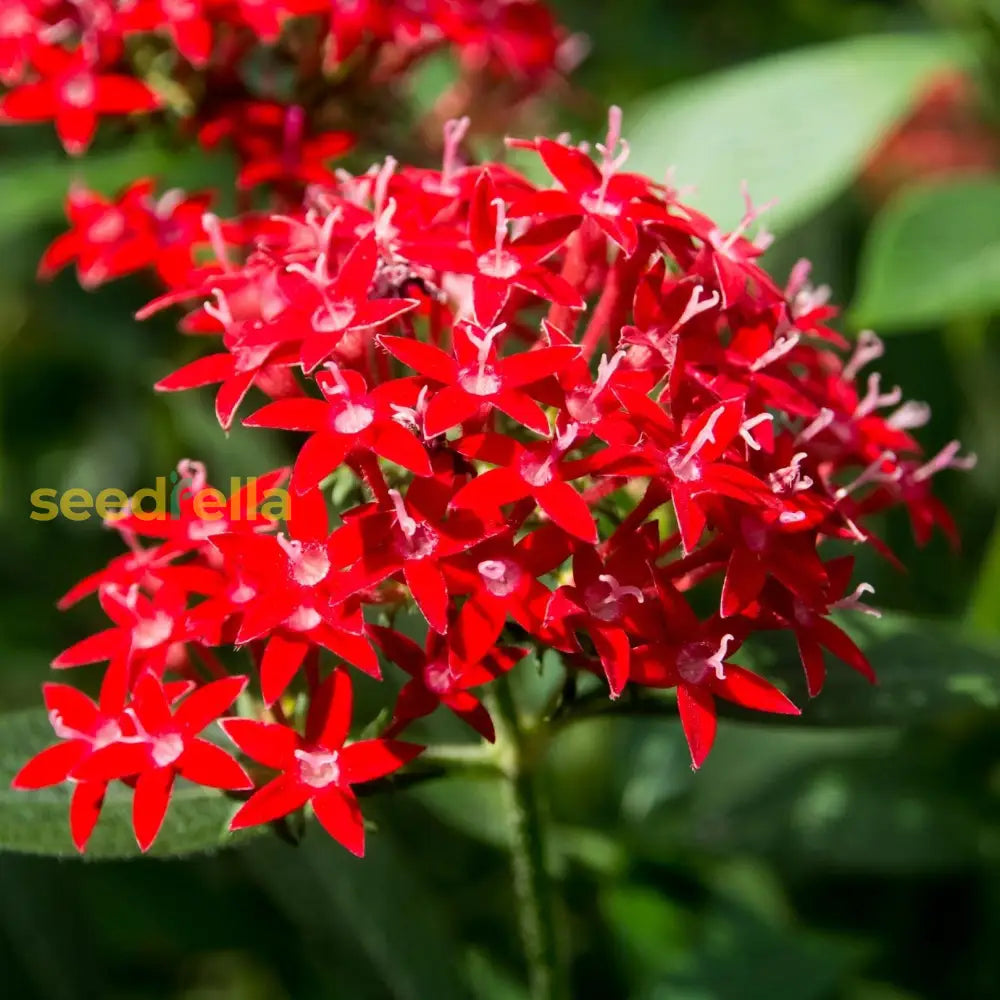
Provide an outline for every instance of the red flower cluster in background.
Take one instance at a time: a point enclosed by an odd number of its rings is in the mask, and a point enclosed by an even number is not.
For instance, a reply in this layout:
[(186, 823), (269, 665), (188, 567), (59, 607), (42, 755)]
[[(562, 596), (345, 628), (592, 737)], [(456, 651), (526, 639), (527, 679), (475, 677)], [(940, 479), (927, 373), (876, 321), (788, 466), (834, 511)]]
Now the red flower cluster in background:
[[(534, 649), (559, 651), (568, 670), (596, 675), (615, 699), (630, 685), (674, 689), (694, 768), (703, 764), (716, 734), (716, 698), (765, 712), (798, 713), (780, 689), (738, 664), (740, 646), (758, 631), (794, 633), (811, 695), (821, 692), (828, 653), (871, 678), (872, 666), (830, 615), (843, 607), (868, 612), (849, 557), (823, 558), (824, 540), (885, 546), (871, 533), (871, 517), (895, 505), (908, 509), (918, 538), (955, 527), (929, 487), (936, 471), (970, 465), (954, 444), (928, 461), (911, 433), (930, 415), (865, 369), (883, 350), (873, 333), (850, 345), (828, 325), (835, 314), (802, 263), (782, 289), (758, 265), (767, 241), (749, 199), (741, 226), (727, 234), (661, 183), (626, 171), (619, 110), (597, 151), (545, 139), (513, 144), (536, 155), (550, 179), (538, 185), (502, 163), (471, 163), (463, 144), (468, 121), (447, 123), (442, 169), (401, 165), (390, 158), (363, 173), (313, 171), (340, 139), (308, 130), (301, 116), (271, 145), (290, 117), (241, 106), (227, 109), (209, 131), (232, 138), (245, 154), (243, 178), (267, 183), (276, 209), (222, 221), (206, 211), (207, 199), (135, 184), (112, 203), (80, 190), (70, 196), (71, 229), (45, 256), (46, 272), (72, 261), (90, 285), (139, 267), (154, 267), (167, 289), (144, 312), (183, 306), (182, 331), (218, 339), (218, 349), (162, 378), (164, 392), (214, 386), (218, 421), (301, 433), (295, 463), (268, 479), (291, 489), (291, 511), (281, 526), (238, 497), (240, 516), (208, 521), (187, 501), (176, 516), (115, 521), (131, 550), (67, 595), (70, 602), (96, 591), (111, 625), (58, 656), (55, 668), (107, 663), (99, 706), (54, 684), (46, 696), (59, 744), (29, 763), (15, 781), (20, 788), (75, 781), (71, 823), (82, 850), (111, 779), (135, 786), (136, 834), (143, 849), (154, 840), (175, 776), (239, 792), (253, 784), (234, 760), (197, 735), (230, 709), (248, 678), (230, 676), (215, 650), (236, 645), (249, 651), (255, 683), (222, 728), (255, 766), (258, 788), (233, 818), (233, 828), (267, 822), (310, 803), (320, 822), (349, 849), (361, 854), (364, 832), (351, 785), (388, 775), (420, 750), (395, 737), (442, 705), (489, 741), (494, 727), (480, 692)], [(223, 25), (268, 41), (292, 15), (323, 13), (325, 57), (445, 38), (482, 66), (516, 63), (528, 74), (553, 65), (556, 34), (543, 7), (533, 3), (151, 3), (94, 27), (92, 68), (114, 66), (122, 34), (157, 25), (158, 8), (184, 7), (168, 29), (183, 56), (212, 73)], [(380, 738), (350, 744), (350, 668), (381, 677), (378, 653), (407, 677)], [(330, 520), (322, 483), (345, 468), (363, 485), (369, 501)], [(415, 606), (428, 624), (426, 648), (371, 619)], [(302, 732), (290, 717), (292, 691), (306, 694)], [(37, 48), (25, 47), (22, 72), (41, 74)], [(204, 468), (185, 463), (193, 494), (205, 485)], [(55, 23), (54, 3), (24, 5)], [(92, 21), (106, 4), (79, 4)]]

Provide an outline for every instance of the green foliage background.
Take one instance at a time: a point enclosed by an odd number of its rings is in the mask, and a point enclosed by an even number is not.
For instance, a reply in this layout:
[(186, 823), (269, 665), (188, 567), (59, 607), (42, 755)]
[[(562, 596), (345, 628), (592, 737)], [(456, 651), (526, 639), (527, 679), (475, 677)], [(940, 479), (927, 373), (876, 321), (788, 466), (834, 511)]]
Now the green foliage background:
[[(621, 0), (613, 4), (560, 0), (564, 22), (592, 37), (593, 52), (576, 77), (588, 96), (558, 113), (556, 125), (594, 136), (607, 103), (623, 103), (638, 165), (699, 186), (699, 201), (731, 223), (740, 210), (738, 182), (747, 176), (757, 200), (780, 197), (769, 261), (780, 279), (803, 254), (848, 310), (847, 329), (871, 323), (887, 335), (886, 380), (931, 403), (930, 450), (960, 436), (981, 458), (974, 474), (943, 476), (938, 487), (956, 514), (965, 542), (956, 554), (939, 538), (918, 552), (903, 519), (888, 519), (882, 532), (910, 570), (902, 575), (867, 554), (859, 570), (891, 614), (878, 626), (859, 626), (884, 683), (874, 692), (844, 667), (834, 669), (829, 691), (793, 725), (727, 720), (708, 764), (693, 776), (677, 723), (668, 717), (593, 721), (562, 733), (548, 760), (565, 933), (573, 942), (574, 996), (602, 1000), (905, 1000), (997, 996), (1000, 921), (1000, 531), (996, 526), (1000, 475), (1000, 176), (916, 186), (876, 211), (853, 184), (864, 156), (912, 98), (919, 80), (945, 60), (965, 64), (984, 85), (987, 107), (997, 103), (994, 5), (984, 0), (917, 3), (846, 0)], [(81, 862), (0, 852), (0, 979), (4, 995), (26, 1000), (313, 1000), (518, 1000), (524, 996), (498, 789), (487, 779), (451, 779), (365, 804), (379, 828), (363, 864), (315, 834), (296, 847), (267, 836), (216, 854), (166, 860)], [(140, 326), (128, 318), (150, 293), (139, 279), (84, 294), (69, 274), (42, 288), (34, 282), (34, 264), (60, 227), (62, 193), (76, 175), (107, 192), (142, 172), (195, 188), (227, 168), (137, 141), (123, 151), (110, 141), (79, 165), (66, 163), (48, 130), (4, 130), (0, 143), (0, 712), (32, 708), (51, 656), (100, 624), (91, 604), (60, 615), (53, 603), (69, 586), (119, 550), (96, 522), (30, 522), (28, 497), (38, 486), (136, 489), (188, 456), (204, 458), (214, 478), (252, 474), (282, 462), (278, 437), (235, 430), (227, 441), (215, 426), (208, 393), (157, 398), (150, 385), (199, 349), (178, 337), (168, 316)], [(0, 787), (0, 842), (20, 851), (64, 849), (37, 837), (30, 822), (63, 802), (25, 799)], [(9, 775), (42, 735), (22, 716), (0, 746), (0, 770)], [(185, 804), (177, 836), (212, 841), (223, 818)], [(784, 663), (795, 654), (779, 646), (759, 654)]]

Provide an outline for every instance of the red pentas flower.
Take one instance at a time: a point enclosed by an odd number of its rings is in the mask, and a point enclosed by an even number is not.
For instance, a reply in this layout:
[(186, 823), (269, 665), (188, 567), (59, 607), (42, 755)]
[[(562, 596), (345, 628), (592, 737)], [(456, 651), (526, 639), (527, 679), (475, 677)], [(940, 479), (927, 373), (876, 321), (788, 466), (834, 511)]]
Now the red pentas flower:
[(246, 685), (245, 677), (231, 677), (208, 684), (188, 694), (192, 684), (180, 688), (184, 698), (175, 709), (170, 706), (178, 694), (176, 686), (166, 686), (148, 672), (140, 677), (127, 703), (104, 688), (99, 706), (71, 687), (53, 684), (45, 687), (46, 703), (55, 734), (63, 741), (35, 756), (14, 778), (13, 787), (26, 789), (44, 787), (70, 780), (75, 784), (69, 811), (74, 844), (82, 851), (97, 821), (108, 783), (121, 779), (134, 787), (133, 824), (137, 843), (144, 852), (153, 844), (162, 824), (177, 776), (205, 786), (229, 790), (248, 790), (253, 784), (231, 755), (198, 735), (229, 708)]
[[(544, 75), (555, 34), (540, 4), (450, 5), (341, 4), (289, 0), (255, 16), (252, 3), (190, 3), (170, 29), (198, 66), (205, 52), (201, 26), (182, 42), (182, 22), (214, 28), (203, 80), (212, 92), (187, 123), (205, 146), (231, 140), (255, 205), (224, 221), (209, 213), (205, 196), (161, 195), (140, 181), (113, 201), (74, 191), (70, 230), (45, 256), (45, 272), (74, 261), (87, 284), (153, 264), (164, 287), (140, 315), (179, 307), (181, 331), (217, 345), (158, 384), (171, 391), (216, 384), (216, 416), (226, 429), (251, 391), (263, 393), (244, 425), (307, 435), (296, 441), (288, 500), (274, 516), (238, 488), (242, 514), (209, 518), (192, 496), (208, 489), (203, 467), (188, 461), (178, 470), (190, 481), (171, 514), (145, 521), (134, 509), (112, 523), (131, 550), (71, 589), (66, 605), (95, 592), (112, 624), (56, 657), (56, 668), (106, 663), (100, 706), (55, 686), (63, 744), (26, 766), (20, 785), (74, 780), (73, 837), (84, 844), (109, 780), (135, 786), (140, 843), (151, 843), (177, 774), (230, 790), (247, 788), (243, 775), (199, 743), (202, 699), (224, 712), (229, 672), (227, 646), (250, 657), (253, 679), (240, 703), (247, 717), (223, 723), (233, 741), (272, 776), (237, 811), (233, 829), (267, 822), (306, 806), (349, 850), (362, 853), (364, 830), (353, 787), (401, 769), (418, 751), (395, 738), (443, 704), (486, 741), (498, 730), (481, 696), (528, 655), (567, 674), (558, 713), (573, 713), (574, 674), (589, 673), (613, 699), (627, 689), (673, 689), (695, 768), (705, 763), (716, 733), (718, 698), (767, 713), (798, 713), (778, 685), (730, 661), (764, 631), (795, 635), (811, 695), (820, 693), (828, 653), (869, 677), (875, 667), (832, 615), (867, 611), (851, 560), (827, 555), (830, 542), (853, 542), (894, 558), (873, 531), (874, 516), (905, 509), (921, 543), (935, 526), (954, 527), (931, 488), (936, 473), (973, 464), (954, 443), (928, 459), (916, 436), (930, 410), (865, 370), (884, 350), (870, 332), (851, 345), (829, 325), (836, 314), (801, 262), (781, 285), (762, 269), (761, 211), (749, 201), (737, 229), (726, 233), (668, 186), (623, 170), (628, 152), (617, 108), (594, 157), (584, 147), (542, 138), (514, 144), (537, 155), (552, 178), (536, 184), (503, 164), (469, 162), (466, 119), (447, 123), (441, 168), (402, 166), (390, 158), (359, 174), (330, 169), (329, 156), (344, 138), (302, 85), (295, 104), (261, 100), (242, 89), (235, 67), (263, 37), (281, 48), (286, 15), (319, 19), (297, 42), (313, 71), (358, 53), (337, 72), (396, 72), (436, 46), (455, 43), (485, 81), (498, 64), (518, 65), (517, 92)], [(349, 666), (381, 680), (378, 652), (408, 677), (378, 738), (352, 743)], [(114, 76), (124, 53), (115, 21), (86, 45), (88, 73)], [(399, 612), (418, 611), (429, 624), (425, 648), (402, 636)], [(198, 688), (175, 707), (171, 684)], [(261, 479), (284, 490), (281, 471)]]
[(287, 726), (244, 719), (223, 720), (223, 730), (244, 754), (280, 774), (257, 790), (233, 817), (229, 828), (236, 830), (269, 822), (310, 804), (313, 812), (327, 832), (355, 855), (364, 855), (365, 837), (363, 820), (353, 787), (391, 774), (419, 754), (423, 747), (394, 740), (378, 739), (347, 743), (352, 713), (352, 687), (348, 674), (337, 669), (314, 692), (303, 736)]
[(40, 79), (21, 84), (0, 99), (0, 122), (32, 122), (54, 120), (58, 135), (67, 152), (77, 156), (84, 152), (93, 138), (99, 117), (152, 111), (160, 106), (160, 98), (144, 83), (128, 75), (104, 71), (89, 58), (83, 48), (71, 53), (59, 48), (42, 46), (32, 53), (32, 64)]

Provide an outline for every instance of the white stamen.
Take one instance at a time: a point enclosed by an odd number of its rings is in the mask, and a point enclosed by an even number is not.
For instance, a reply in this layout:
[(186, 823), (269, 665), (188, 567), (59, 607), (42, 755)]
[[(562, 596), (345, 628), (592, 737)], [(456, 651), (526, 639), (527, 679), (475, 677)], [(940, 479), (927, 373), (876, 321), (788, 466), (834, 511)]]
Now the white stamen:
[(762, 413), (744, 422), (739, 429), (739, 433), (741, 437), (752, 450), (756, 451), (760, 451), (763, 447), (751, 436), (750, 431), (755, 427), (773, 420), (773, 415), (769, 413)]
[(868, 378), (866, 395), (858, 404), (853, 414), (854, 419), (860, 419), (869, 415), (878, 409), (888, 406), (896, 406), (902, 399), (902, 390), (898, 385), (887, 393), (881, 393), (881, 375), (873, 372)]
[(786, 355), (796, 347), (801, 339), (801, 333), (795, 332), (786, 336), (778, 338), (772, 347), (759, 356), (750, 366), (751, 372), (759, 371)]
[(931, 408), (927, 403), (918, 401), (907, 401), (889, 416), (886, 420), (886, 424), (893, 429), (900, 430), (916, 429), (926, 425), (931, 418)]
[(862, 582), (856, 588), (853, 593), (831, 604), (831, 609), (839, 609), (854, 610), (879, 619), (882, 615), (881, 611), (862, 602), (861, 597), (865, 594), (875, 594), (874, 588), (870, 583)]
[(912, 473), (910, 477), (913, 482), (923, 482), (939, 472), (950, 468), (965, 471), (973, 469), (977, 463), (977, 454), (971, 453), (964, 457), (957, 456), (962, 444), (957, 440), (953, 440), (940, 451), (936, 456)]
[(864, 330), (859, 333), (854, 351), (843, 369), (843, 378), (848, 381), (853, 381), (862, 368), (871, 362), (883, 356), (884, 352), (884, 345), (880, 338), (871, 330)]
[(399, 490), (389, 490), (389, 495), (392, 501), (397, 517), (397, 520), (400, 528), (407, 538), (412, 538), (417, 532), (418, 525), (415, 519), (408, 513), (402, 496), (399, 492)]
[(795, 438), (795, 443), (806, 443), (828, 428), (833, 422), (835, 418), (834, 411), (825, 407), (820, 409), (818, 414)]
[(863, 470), (855, 480), (835, 492), (835, 499), (839, 501), (863, 486), (873, 483), (891, 484), (899, 482), (903, 475), (903, 468), (897, 464), (890, 472), (885, 472), (882, 467), (887, 463), (897, 463), (897, 456), (892, 451), (885, 451), (882, 455)]

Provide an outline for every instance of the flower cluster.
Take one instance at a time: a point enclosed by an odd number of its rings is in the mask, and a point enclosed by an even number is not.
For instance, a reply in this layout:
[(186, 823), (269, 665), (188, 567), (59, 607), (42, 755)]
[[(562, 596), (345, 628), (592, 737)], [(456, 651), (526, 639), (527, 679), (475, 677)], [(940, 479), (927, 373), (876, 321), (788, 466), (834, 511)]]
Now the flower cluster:
[(372, 116), (373, 84), (391, 95), (391, 84), (404, 81), (422, 60), (441, 49), (453, 52), (460, 78), (442, 100), (452, 108), (486, 102), (501, 109), (532, 94), (573, 61), (574, 40), (564, 35), (543, 3), (530, 0), (411, 0), (405, 3), (376, 0), (5, 0), (0, 15), (0, 84), (11, 89), (0, 100), (0, 122), (52, 121), (66, 151), (77, 156), (89, 147), (101, 118), (162, 113), (179, 118), (207, 149), (227, 138), (252, 173), (240, 178), (245, 185), (279, 177), (284, 184), (328, 178), (326, 161), (348, 150)]
[[(768, 238), (749, 199), (738, 229), (726, 233), (666, 185), (624, 170), (628, 153), (617, 108), (596, 150), (548, 139), (509, 142), (538, 162), (537, 183), (500, 162), (475, 164), (466, 153), (467, 118), (447, 122), (440, 170), (382, 161), (362, 173), (312, 171), (323, 155), (283, 156), (241, 126), (232, 134), (247, 147), (242, 182), (268, 181), (275, 209), (222, 220), (206, 210), (208, 200), (137, 183), (112, 202), (79, 190), (70, 195), (72, 231), (49, 248), (43, 271), (74, 261), (87, 284), (150, 266), (166, 288), (141, 315), (180, 306), (184, 332), (217, 339), (219, 348), (161, 379), (162, 392), (214, 387), (218, 422), (293, 432), (302, 442), (292, 466), (259, 480), (259, 489), (288, 481), (292, 502), (284, 525), (267, 519), (250, 496), (229, 500), (224, 517), (207, 521), (190, 500), (207, 482), (202, 465), (181, 463), (191, 489), (177, 513), (152, 520), (126, 515), (113, 521), (130, 550), (70, 591), (64, 605), (96, 592), (111, 625), (56, 657), (55, 668), (107, 663), (99, 705), (59, 684), (45, 689), (58, 744), (25, 765), (18, 788), (74, 781), (72, 828), (82, 850), (109, 780), (134, 785), (136, 836), (144, 849), (156, 835), (175, 776), (236, 792), (256, 788), (232, 820), (233, 829), (271, 821), (310, 803), (319, 821), (346, 847), (361, 854), (364, 830), (351, 785), (389, 775), (421, 749), (396, 737), (442, 705), (488, 741), (495, 727), (480, 693), (533, 650), (556, 650), (570, 675), (592, 673), (615, 700), (630, 686), (674, 690), (694, 768), (703, 764), (715, 738), (717, 698), (763, 712), (799, 712), (780, 688), (738, 664), (739, 649), (754, 633), (777, 630), (795, 634), (810, 694), (821, 692), (829, 655), (871, 679), (872, 666), (830, 615), (839, 608), (871, 613), (849, 556), (825, 557), (826, 540), (886, 547), (872, 532), (872, 517), (896, 505), (908, 510), (918, 540), (954, 526), (929, 487), (938, 470), (971, 465), (954, 443), (928, 460), (911, 434), (930, 414), (866, 370), (883, 348), (870, 332), (851, 345), (828, 325), (836, 314), (802, 262), (782, 288), (759, 266)], [(548, 30), (520, 45), (544, 18), (537, 4), (371, 3), (334, 6), (336, 37), (422, 41), (432, 11), (436, 30), (488, 62), (502, 53), (549, 65)], [(214, 48), (198, 39), (235, 20), (265, 38), (285, 17), (330, 5), (190, 2), (190, 21), (170, 20), (177, 45), (196, 66)], [(352, 669), (381, 678), (380, 656), (407, 677), (376, 738), (350, 743)], [(253, 777), (199, 733), (240, 697), (238, 713), (220, 726), (254, 766)], [(427, 621), (424, 649), (392, 626), (398, 611), (411, 607)], [(351, 482), (361, 504), (330, 517), (325, 484)], [(219, 649), (245, 649), (255, 676), (232, 675)], [(355, 36), (338, 21), (348, 7), (365, 25)], [(464, 14), (516, 23), (509, 35)]]

